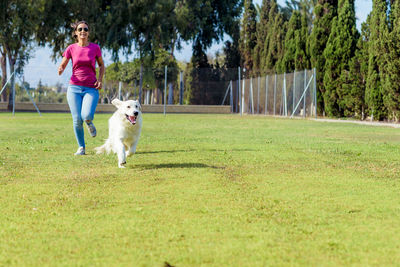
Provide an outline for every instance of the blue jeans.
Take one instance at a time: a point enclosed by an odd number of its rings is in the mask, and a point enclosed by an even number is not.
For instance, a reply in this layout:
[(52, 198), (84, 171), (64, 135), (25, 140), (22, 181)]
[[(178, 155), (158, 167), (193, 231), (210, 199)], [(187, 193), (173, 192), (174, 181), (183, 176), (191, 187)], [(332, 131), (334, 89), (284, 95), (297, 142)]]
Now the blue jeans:
[(75, 85), (70, 84), (67, 91), (67, 99), (73, 120), (73, 124), (75, 136), (79, 146), (81, 147), (85, 147), (84, 134), (83, 125), (83, 121), (91, 121), (93, 120), (99, 97), (99, 93), (97, 89), (93, 88)]

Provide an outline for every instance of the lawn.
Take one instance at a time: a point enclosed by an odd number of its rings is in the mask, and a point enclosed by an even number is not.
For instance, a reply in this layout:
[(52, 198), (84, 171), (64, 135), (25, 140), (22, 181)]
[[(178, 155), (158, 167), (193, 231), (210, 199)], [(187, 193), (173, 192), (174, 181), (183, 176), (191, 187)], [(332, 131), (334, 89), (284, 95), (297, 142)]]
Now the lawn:
[(397, 265), (400, 261), (400, 129), (381, 127), (256, 116), (222, 115), (144, 114), (142, 134), (136, 154), (127, 160), (126, 169), (118, 169), (116, 155), (95, 155), (93, 148), (102, 144), (108, 133), (107, 120), (111, 114), (96, 114), (97, 138), (90, 138), (85, 130), (88, 156), (74, 156), (77, 147), (72, 128), (71, 114), (56, 114), (16, 113), (15, 117), (8, 113), (0, 113), (0, 265), (23, 266), (219, 266), (278, 266)]

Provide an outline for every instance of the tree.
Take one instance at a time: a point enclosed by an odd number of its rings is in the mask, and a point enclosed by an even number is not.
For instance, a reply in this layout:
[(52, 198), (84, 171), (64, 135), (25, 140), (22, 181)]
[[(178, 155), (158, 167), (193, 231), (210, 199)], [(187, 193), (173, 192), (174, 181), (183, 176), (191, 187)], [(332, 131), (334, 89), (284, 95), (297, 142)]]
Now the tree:
[(256, 45), (254, 49), (253, 58), (254, 56), (254, 67), (258, 70), (260, 74), (263, 73), (263, 67), (265, 64), (265, 57), (262, 56), (265, 55), (264, 49), (268, 49), (268, 47), (265, 47), (265, 41), (267, 37), (268, 33), (269, 19), (269, 15), (271, 7), (271, 0), (263, 0), (262, 5), (259, 11), (259, 19), (256, 26), (257, 30), (257, 34)]
[(276, 0), (271, 0), (271, 7), (269, 15), (269, 25), (267, 26), (268, 32), (264, 45), (264, 53), (262, 56), (266, 59), (263, 66), (263, 73), (273, 73), (277, 71), (278, 64), (278, 60), (283, 57), (284, 49), (284, 41), (286, 29), (284, 18), (281, 12), (280, 13)]
[[(30, 53), (33, 49), (32, 46), (35, 32), (40, 21), (40, 10), (42, 10), (42, 1), (12, 0), (4, 0), (1, 4), (2, 7), (1, 12), (1, 20), (3, 23), (1, 28), (0, 26), (0, 45), (2, 48), (2, 56), (6, 55), (8, 60), (11, 75), (15, 72), (16, 74), (21, 72), (24, 65), (30, 57)], [(9, 100), (8, 109), (12, 110), (13, 98), (12, 90), (9, 90)], [(13, 88), (15, 84), (15, 74), (11, 78), (11, 84), (10, 88)]]
[(241, 55), (243, 68), (244, 67), (246, 70), (245, 74), (250, 75), (253, 70), (253, 66), (254, 64), (253, 59), (253, 55), (254, 49), (256, 45), (256, 18), (257, 16), (255, 8), (251, 0), (244, 0), (244, 13), (242, 21), (241, 31), (239, 43), (239, 48)]
[(294, 11), (288, 23), (287, 30), (285, 38), (285, 50), (283, 58), (279, 60), (278, 64), (280, 69), (285, 72), (293, 72), (296, 68), (296, 44), (300, 38), (299, 31), (301, 28), (301, 19), (300, 12)]
[(387, 13), (387, 4), (385, 0), (373, 0), (373, 8), (371, 13), (370, 27), (370, 36), (368, 48), (369, 48), (368, 77), (366, 83), (365, 99), (368, 107), (369, 114), (375, 119), (382, 120), (386, 115), (386, 110), (383, 103), (383, 90), (382, 86), (384, 74), (384, 68), (385, 62), (384, 57), (385, 49), (383, 42), (385, 35), (387, 35), (388, 28)]
[(400, 46), (399, 42), (400, 26), (400, 3), (397, 1), (395, 1), (390, 10), (391, 26), (390, 32), (385, 32), (384, 34), (386, 42), (385, 43), (385, 51), (384, 55), (385, 61), (385, 75), (382, 88), (383, 90), (383, 101), (384, 105), (388, 112), (388, 118), (393, 120), (400, 121)]
[(324, 54), (326, 60), (325, 65), (324, 85), (326, 90), (324, 94), (325, 110), (329, 116), (343, 116), (345, 112), (346, 106), (344, 99), (350, 95), (348, 88), (342, 86), (341, 79), (341, 75), (346, 75), (346, 72), (350, 72), (350, 62), (355, 54), (357, 41), (359, 37), (359, 34), (356, 28), (355, 10), (354, 5), (354, 0), (339, 0), (338, 16), (333, 19), (331, 31)]
[(315, 18), (313, 22), (313, 27), (310, 36), (309, 40), (310, 56), (311, 64), (316, 70), (317, 75), (316, 79), (317, 83), (317, 113), (322, 114), (324, 110), (324, 106), (323, 95), (325, 94), (325, 90), (323, 81), (325, 70), (325, 58), (322, 52), (325, 50), (331, 30), (331, 26), (333, 18), (337, 15), (337, 0), (319, 0), (317, 4), (314, 9), (314, 14)]
[(307, 10), (305, 6), (304, 5), (301, 11), (301, 17), (300, 28), (296, 33), (296, 44), (295, 63), (295, 67), (298, 71), (299, 70), (309, 69), (311, 65), (310, 62), (310, 57), (308, 52), (309, 36), (308, 15)]

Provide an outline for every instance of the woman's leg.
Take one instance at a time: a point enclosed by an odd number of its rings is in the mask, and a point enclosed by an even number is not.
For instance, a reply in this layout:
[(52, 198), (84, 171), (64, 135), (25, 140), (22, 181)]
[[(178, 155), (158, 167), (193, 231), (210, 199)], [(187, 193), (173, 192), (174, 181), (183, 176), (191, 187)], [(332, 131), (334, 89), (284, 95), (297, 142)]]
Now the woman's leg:
[(78, 143), (79, 147), (85, 147), (84, 134), (83, 125), (83, 121), (81, 115), (83, 97), (82, 96), (82, 90), (79, 86), (69, 85), (67, 92), (67, 99), (73, 120), (73, 126), (76, 139)]
[(89, 123), (93, 120), (99, 97), (99, 93), (97, 89), (85, 87), (83, 99), (82, 103), (81, 116), (82, 120), (86, 121), (85, 122)]

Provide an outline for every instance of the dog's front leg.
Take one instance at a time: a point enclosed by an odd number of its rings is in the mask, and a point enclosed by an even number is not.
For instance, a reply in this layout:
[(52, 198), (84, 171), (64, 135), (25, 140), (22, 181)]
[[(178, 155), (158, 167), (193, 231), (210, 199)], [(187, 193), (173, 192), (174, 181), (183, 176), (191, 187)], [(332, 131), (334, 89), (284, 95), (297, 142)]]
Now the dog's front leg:
[(125, 147), (123, 143), (122, 144), (122, 140), (121, 142), (119, 142), (116, 148), (118, 157), (118, 164), (119, 168), (125, 168), (124, 164), (126, 164), (126, 160)]
[(127, 154), (127, 157), (133, 156), (131, 155), (135, 154), (136, 150), (136, 148), (138, 141), (135, 141), (134, 143), (127, 152), (126, 156)]

